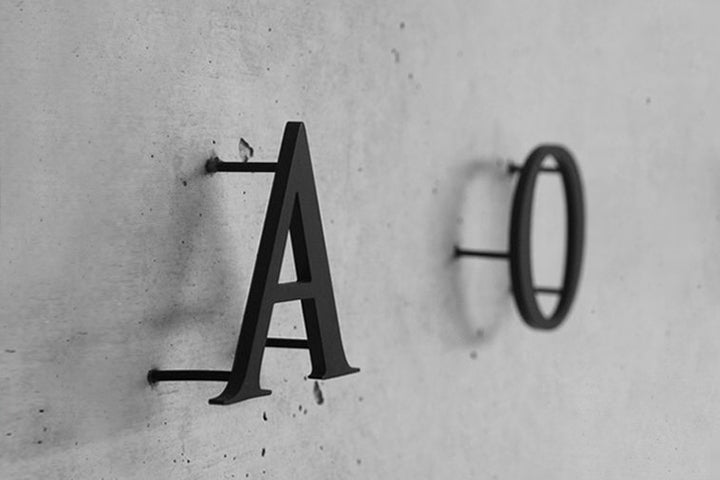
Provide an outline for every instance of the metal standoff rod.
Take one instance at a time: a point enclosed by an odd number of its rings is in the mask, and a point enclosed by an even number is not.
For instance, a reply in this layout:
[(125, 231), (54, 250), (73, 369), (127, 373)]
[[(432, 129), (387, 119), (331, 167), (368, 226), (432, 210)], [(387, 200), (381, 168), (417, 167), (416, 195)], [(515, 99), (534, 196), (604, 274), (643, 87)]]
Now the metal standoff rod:
[[(581, 271), (584, 246), (585, 212), (583, 189), (579, 170), (572, 155), (565, 147), (557, 145), (541, 145), (532, 151), (523, 166), (511, 165), (507, 168), (510, 173), (519, 173), (519, 178), (514, 195), (510, 223), (510, 243), (508, 252), (498, 252), (466, 249), (455, 246), (455, 257), (469, 256), (496, 259), (509, 260), (513, 295), (523, 320), (531, 327), (541, 329), (553, 329), (560, 325), (568, 314), (577, 291)], [(533, 285), (531, 261), (531, 216), (534, 191), (538, 174), (542, 172), (555, 172), (561, 174), (564, 187), (567, 216), (566, 258), (563, 284), (561, 288), (547, 287), (537, 287)], [(560, 299), (552, 315), (546, 317), (541, 311), (534, 296), (539, 293), (560, 295)], [(558, 167), (542, 167), (542, 162), (549, 156), (555, 159)]]
[(275, 172), (277, 167), (277, 163), (271, 162), (226, 162), (221, 160), (217, 157), (214, 157), (206, 161), (205, 168), (207, 173), (224, 172)]

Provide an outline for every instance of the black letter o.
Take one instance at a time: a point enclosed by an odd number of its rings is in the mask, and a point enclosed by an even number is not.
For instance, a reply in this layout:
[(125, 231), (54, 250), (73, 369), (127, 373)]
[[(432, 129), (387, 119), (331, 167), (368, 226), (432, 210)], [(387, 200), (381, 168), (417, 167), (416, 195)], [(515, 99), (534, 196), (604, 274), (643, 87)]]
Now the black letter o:
[[(570, 152), (562, 146), (552, 145), (542, 145), (532, 151), (521, 170), (513, 201), (510, 228), (510, 265), (513, 293), (519, 310), (524, 320), (529, 326), (540, 329), (552, 329), (558, 327), (569, 312), (578, 287), (583, 255), (585, 221), (583, 191), (579, 171)], [(533, 197), (537, 176), (541, 171), (542, 161), (550, 155), (556, 160), (564, 184), (567, 222), (566, 256), (563, 286), (560, 291), (560, 298), (553, 314), (549, 317), (545, 317), (537, 304), (532, 275), (531, 250), (531, 216)]]

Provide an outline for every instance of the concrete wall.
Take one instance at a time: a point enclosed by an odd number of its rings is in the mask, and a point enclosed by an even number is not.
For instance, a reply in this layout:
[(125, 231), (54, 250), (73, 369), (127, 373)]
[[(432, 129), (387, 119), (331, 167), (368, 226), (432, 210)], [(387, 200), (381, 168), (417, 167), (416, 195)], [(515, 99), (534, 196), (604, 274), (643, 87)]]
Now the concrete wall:
[[(540, 2), (533, 1), (333, 2), (36, 2), (13, 0), (0, 6), (0, 305), (0, 478), (433, 478), (538, 479), (717, 478), (720, 473), (720, 261), (720, 136), (718, 4), (682, 1)], [(151, 388), (144, 380), (149, 367), (227, 369), (231, 363), (272, 176), (264, 174), (203, 176), (201, 167), (214, 150), (231, 161), (241, 136), (254, 147), (256, 160), (274, 161), (287, 120), (304, 120), (308, 130), (342, 330), (349, 361), (362, 373), (319, 383), (324, 402), (317, 403), (306, 351), (267, 350), (261, 380), (274, 394), (225, 408), (206, 404), (222, 387), (221, 383), (170, 383)], [(521, 161), (536, 144), (561, 141), (575, 152), (584, 175), (589, 217), (584, 277), (571, 317), (555, 332), (532, 331), (521, 322), (510, 296), (506, 264), (478, 260), (450, 261), (452, 245), (504, 249), (513, 181), (501, 169), (507, 158)], [(558, 280), (563, 220), (557, 178), (540, 180), (535, 230), (536, 272), (542, 284)], [(276, 307), (272, 333), (303, 336), (298, 305)]]

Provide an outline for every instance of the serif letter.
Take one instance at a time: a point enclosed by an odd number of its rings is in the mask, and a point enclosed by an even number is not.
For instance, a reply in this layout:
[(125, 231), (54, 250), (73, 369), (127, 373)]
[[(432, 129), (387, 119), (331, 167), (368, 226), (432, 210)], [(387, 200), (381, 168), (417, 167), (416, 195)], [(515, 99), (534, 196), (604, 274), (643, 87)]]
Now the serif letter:
[[(288, 122), (284, 133), (255, 265), (233, 365), (225, 390), (209, 403), (226, 405), (272, 393), (260, 387), (260, 370), (265, 347), (300, 348), (309, 349), (312, 368), (309, 378), (328, 379), (360, 371), (348, 364), (342, 344), (310, 155), (304, 125), (300, 122)], [(301, 300), (307, 339), (267, 338), (274, 303)], [(279, 283), (282, 261), (289, 230), (297, 277), (297, 282)]]

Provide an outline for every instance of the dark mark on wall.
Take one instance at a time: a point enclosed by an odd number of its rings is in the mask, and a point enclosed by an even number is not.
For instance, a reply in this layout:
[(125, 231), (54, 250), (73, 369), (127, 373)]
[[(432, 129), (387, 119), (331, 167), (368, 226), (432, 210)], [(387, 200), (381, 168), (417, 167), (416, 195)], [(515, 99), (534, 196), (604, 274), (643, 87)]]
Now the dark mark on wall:
[(267, 421), (268, 420), (266, 412), (263, 412), (263, 413), (262, 417), (264, 421)]
[(393, 53), (395, 63), (400, 63), (400, 53), (397, 49), (393, 48), (391, 50), (392, 55)]
[(240, 158), (243, 162), (247, 162), (251, 158), (253, 157), (254, 153), (254, 149), (244, 138), (240, 138), (239, 144), (238, 146)]
[(314, 393), (315, 400), (318, 405), (322, 405), (324, 402), (324, 398), (323, 393), (320, 388), (318, 381), (314, 381), (313, 391), (313, 395)]
[(472, 359), (476, 359), (477, 357), (477, 352), (475, 351), (471, 351), (470, 354), (470, 358)]
[(263, 446), (261, 453), (261, 456), (264, 457), (266, 452), (266, 450)]
[(14, 353), (17, 351), (13, 349), (5, 349), (5, 352), (8, 353)]

